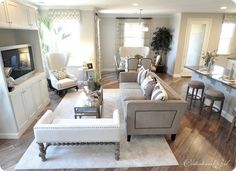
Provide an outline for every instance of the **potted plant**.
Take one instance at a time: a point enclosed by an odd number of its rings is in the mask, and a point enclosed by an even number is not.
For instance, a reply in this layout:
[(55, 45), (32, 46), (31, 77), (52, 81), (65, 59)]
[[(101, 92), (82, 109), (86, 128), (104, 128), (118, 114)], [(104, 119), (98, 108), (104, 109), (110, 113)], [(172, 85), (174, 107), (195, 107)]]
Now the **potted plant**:
[[(170, 46), (172, 39), (172, 33), (171, 35), (170, 30), (165, 27), (160, 27), (162, 28), (157, 27), (155, 32), (153, 34), (151, 45), (152, 49), (155, 53), (156, 55), (160, 55), (160, 59), (158, 65), (160, 66), (164, 66), (163, 61), (163, 59), (171, 49)], [(156, 67), (158, 67), (157, 65)]]

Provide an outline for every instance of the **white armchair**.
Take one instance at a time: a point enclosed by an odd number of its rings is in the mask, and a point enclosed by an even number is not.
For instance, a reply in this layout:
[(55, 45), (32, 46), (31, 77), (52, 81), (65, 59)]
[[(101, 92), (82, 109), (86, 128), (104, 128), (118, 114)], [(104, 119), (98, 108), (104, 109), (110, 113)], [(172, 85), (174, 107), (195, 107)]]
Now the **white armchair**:
[(49, 145), (77, 145), (86, 143), (87, 144), (115, 144), (115, 159), (119, 161), (120, 151), (120, 121), (118, 109), (113, 112), (113, 118), (89, 119), (59, 119), (61, 118), (55, 119), (55, 115), (52, 111), (48, 110), (36, 124), (34, 127), (34, 132), (36, 143), (38, 143), (40, 152), (39, 155), (41, 157), (42, 161), (46, 161), (46, 151)]
[(66, 90), (70, 88), (74, 88), (78, 89), (77, 80), (77, 79), (74, 75), (67, 73), (66, 68), (69, 58), (70, 57), (66, 56), (62, 53), (50, 53), (48, 54), (47, 55), (47, 66), (49, 75), (51, 82), (52, 87), (57, 90), (58, 94), (59, 93), (64, 90)]

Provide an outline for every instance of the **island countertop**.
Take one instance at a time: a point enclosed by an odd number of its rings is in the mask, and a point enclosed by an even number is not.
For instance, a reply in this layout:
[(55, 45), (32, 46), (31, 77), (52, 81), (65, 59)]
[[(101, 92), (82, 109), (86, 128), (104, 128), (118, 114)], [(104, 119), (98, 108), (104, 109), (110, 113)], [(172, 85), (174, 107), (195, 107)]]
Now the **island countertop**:
[(199, 74), (222, 83), (232, 88), (236, 89), (236, 69), (234, 73), (233, 79), (229, 80), (229, 74), (230, 70), (221, 66), (215, 65), (214, 65), (211, 71), (208, 71), (206, 67), (204, 66), (185, 66), (185, 68), (189, 69)]

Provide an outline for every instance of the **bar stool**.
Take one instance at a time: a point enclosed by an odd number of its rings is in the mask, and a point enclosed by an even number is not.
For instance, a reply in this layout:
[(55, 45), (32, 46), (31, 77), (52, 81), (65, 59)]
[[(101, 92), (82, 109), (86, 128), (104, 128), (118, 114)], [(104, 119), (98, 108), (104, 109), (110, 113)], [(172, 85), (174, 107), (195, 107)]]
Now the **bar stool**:
[(230, 130), (227, 137), (227, 141), (231, 140), (230, 139), (230, 137), (235, 126), (236, 122), (236, 107), (234, 108), (232, 113), (234, 117), (231, 125)]
[[(203, 98), (200, 109), (200, 115), (202, 112), (203, 108), (210, 108), (210, 110), (208, 118), (209, 119), (211, 115), (213, 108), (218, 114), (219, 112), (219, 118), (220, 118), (223, 107), (225, 97), (223, 92), (222, 94), (222, 92), (217, 90), (211, 90), (213, 89), (209, 90), (208, 90), (204, 92)], [(220, 101), (221, 105), (220, 103), (220, 109), (216, 108), (218, 107), (213, 106), (215, 101)], [(205, 99), (209, 99), (211, 101), (210, 106), (204, 104), (205, 100)]]
[[(203, 95), (205, 86), (203, 82), (199, 81), (192, 80), (194, 81), (190, 81), (188, 84), (186, 96), (185, 100), (188, 100), (186, 99), (190, 98), (190, 110), (191, 108), (192, 102), (193, 100), (197, 101), (195, 100), (200, 100), (201, 102)], [(201, 90), (201, 96), (198, 95), (198, 91)], [(190, 94), (189, 89), (192, 88), (192, 92)], [(196, 89), (196, 93), (195, 91)]]

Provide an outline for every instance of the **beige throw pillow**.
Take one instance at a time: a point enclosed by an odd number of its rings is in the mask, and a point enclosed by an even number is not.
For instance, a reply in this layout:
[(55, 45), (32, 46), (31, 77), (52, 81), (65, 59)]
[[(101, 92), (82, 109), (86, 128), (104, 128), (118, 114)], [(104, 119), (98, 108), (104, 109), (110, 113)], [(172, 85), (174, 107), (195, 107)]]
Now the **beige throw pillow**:
[(53, 75), (57, 78), (55, 79), (61, 80), (67, 78), (66, 70), (67, 69), (63, 68), (59, 70), (56, 70), (52, 71)]
[(154, 86), (155, 88), (156, 82), (151, 76), (148, 76), (148, 78), (147, 76), (141, 84), (141, 89), (146, 99), (150, 100), (151, 98), (152, 93)]

